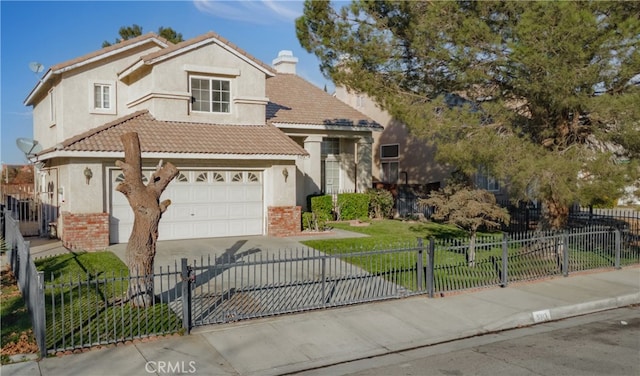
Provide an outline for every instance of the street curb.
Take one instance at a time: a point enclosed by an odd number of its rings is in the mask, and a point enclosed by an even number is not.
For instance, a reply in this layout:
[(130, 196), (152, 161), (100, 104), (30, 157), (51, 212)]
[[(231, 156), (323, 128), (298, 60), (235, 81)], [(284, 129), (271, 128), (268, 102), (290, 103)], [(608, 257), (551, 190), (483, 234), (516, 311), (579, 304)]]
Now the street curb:
[(451, 336), (444, 336), (436, 339), (432, 338), (428, 340), (413, 343), (386, 350), (380, 348), (359, 354), (351, 359), (328, 362), (320, 360), (306, 363), (300, 368), (301, 364), (292, 364), (276, 368), (265, 374), (265, 370), (250, 374), (255, 375), (261, 374), (268, 375), (288, 375), (310, 370), (333, 366), (350, 362), (383, 356), (446, 343), (489, 334), (504, 331), (527, 327), (550, 321), (555, 321), (588, 314), (640, 304), (640, 292), (616, 297), (557, 307), (531, 312), (523, 312), (515, 314), (496, 323), (490, 324), (478, 329)]

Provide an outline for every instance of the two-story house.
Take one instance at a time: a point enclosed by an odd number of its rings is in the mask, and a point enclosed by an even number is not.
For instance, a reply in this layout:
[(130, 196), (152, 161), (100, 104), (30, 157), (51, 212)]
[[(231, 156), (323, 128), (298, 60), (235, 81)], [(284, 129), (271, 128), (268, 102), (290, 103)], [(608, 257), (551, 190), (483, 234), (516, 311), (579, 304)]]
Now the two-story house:
[(160, 223), (159, 240), (248, 235), (288, 236), (300, 232), (300, 217), (308, 195), (320, 191), (365, 189), (371, 185), (371, 155), (372, 133), (382, 127), (368, 117), (295, 75), (296, 58), (284, 50), (269, 67), (217, 34), (210, 32), (175, 45), (152, 32), (51, 67), (25, 100), (25, 105), (33, 106), (33, 137), (44, 148), (31, 159), (39, 166), (37, 188), (44, 205), (56, 213), (51, 218), (64, 245), (72, 249), (101, 249), (112, 243), (127, 242), (133, 223), (133, 214), (124, 196), (114, 189), (124, 177), (114, 162), (125, 158), (120, 136), (128, 132), (137, 132), (140, 138), (144, 178), (148, 179), (158, 164), (169, 161), (181, 171), (160, 198), (173, 201)]

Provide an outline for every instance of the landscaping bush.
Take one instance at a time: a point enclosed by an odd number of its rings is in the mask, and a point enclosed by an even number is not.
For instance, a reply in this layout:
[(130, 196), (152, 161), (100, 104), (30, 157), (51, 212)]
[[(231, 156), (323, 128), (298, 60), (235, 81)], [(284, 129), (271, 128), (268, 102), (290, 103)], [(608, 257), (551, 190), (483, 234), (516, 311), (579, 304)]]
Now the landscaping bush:
[(323, 195), (319, 196), (315, 196), (310, 198), (311, 206), (311, 211), (317, 216), (318, 220), (328, 221), (333, 219), (333, 203), (332, 196), (328, 195)]
[(394, 201), (393, 196), (390, 191), (382, 189), (368, 189), (367, 192), (369, 199), (369, 213), (370, 217), (379, 219), (392, 217), (393, 211)]
[(368, 218), (369, 206), (369, 198), (368, 194), (362, 193), (344, 193), (338, 195), (337, 204), (339, 215), (339, 219), (343, 220), (366, 219)]

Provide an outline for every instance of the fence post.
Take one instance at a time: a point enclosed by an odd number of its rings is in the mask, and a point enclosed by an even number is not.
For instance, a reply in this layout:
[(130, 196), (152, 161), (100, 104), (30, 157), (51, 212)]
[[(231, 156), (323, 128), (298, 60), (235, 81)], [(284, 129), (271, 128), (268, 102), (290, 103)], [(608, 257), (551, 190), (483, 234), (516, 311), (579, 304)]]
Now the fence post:
[(182, 290), (182, 301), (183, 329), (185, 329), (186, 333), (189, 334), (191, 326), (191, 290), (190, 269), (187, 262), (187, 258), (181, 258), (181, 268)]
[(503, 233), (502, 248), (502, 266), (501, 283), (501, 287), (507, 287), (508, 281), (508, 235), (507, 233)]
[(615, 230), (615, 269), (620, 269), (621, 267), (621, 231), (618, 227)]
[(569, 235), (567, 231), (566, 231), (562, 233), (562, 249), (563, 253), (562, 272), (563, 276), (566, 277), (568, 276), (569, 252)]
[(428, 255), (427, 268), (426, 275), (427, 289), (429, 297), (433, 298), (434, 294), (434, 265), (435, 243), (435, 238), (430, 238), (429, 242)]
[(417, 290), (420, 291), (423, 289), (423, 277), (424, 279), (423, 272), (424, 268), (423, 261), (423, 240), (420, 236), (417, 239), (418, 250), (417, 255)]
[(321, 261), (322, 285), (322, 304), (324, 305), (327, 303), (326, 298), (326, 256), (322, 257)]
[(41, 357), (43, 358), (47, 356), (46, 339), (46, 322), (45, 307), (44, 284), (44, 271), (37, 271), (37, 296), (35, 297), (36, 303), (34, 308), (36, 313), (34, 314), (36, 322), (34, 325), (36, 341), (38, 345)]

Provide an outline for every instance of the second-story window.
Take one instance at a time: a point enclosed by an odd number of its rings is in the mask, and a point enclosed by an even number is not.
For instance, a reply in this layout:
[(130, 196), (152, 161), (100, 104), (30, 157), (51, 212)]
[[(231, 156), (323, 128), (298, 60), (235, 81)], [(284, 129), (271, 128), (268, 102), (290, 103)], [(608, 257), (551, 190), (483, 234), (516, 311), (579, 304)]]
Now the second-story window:
[(111, 94), (111, 85), (106, 84), (102, 84), (96, 83), (94, 86), (94, 108), (102, 110), (111, 109), (112, 104), (111, 99), (112, 95)]
[(231, 106), (231, 85), (229, 80), (199, 77), (192, 77), (190, 80), (192, 100), (192, 110), (200, 112), (229, 113)]

